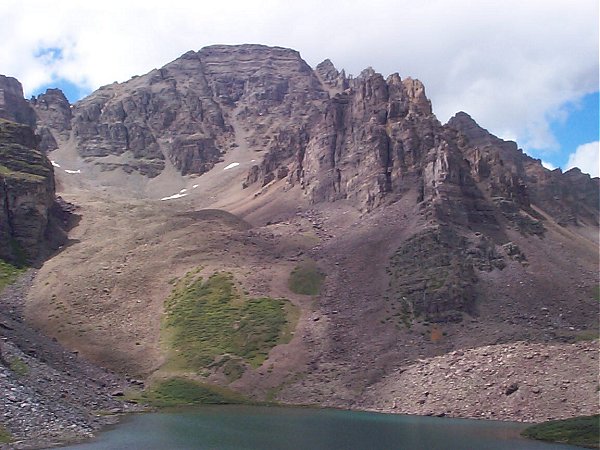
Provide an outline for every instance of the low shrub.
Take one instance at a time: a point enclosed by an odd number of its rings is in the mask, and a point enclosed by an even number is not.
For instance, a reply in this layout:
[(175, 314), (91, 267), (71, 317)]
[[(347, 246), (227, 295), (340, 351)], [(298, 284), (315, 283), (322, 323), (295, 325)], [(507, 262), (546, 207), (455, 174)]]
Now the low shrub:
[(12, 437), (10, 433), (2, 426), (0, 424), (0, 444), (10, 443), (12, 441)]
[(8, 285), (14, 282), (20, 274), (24, 272), (26, 268), (21, 268), (14, 265), (8, 263), (0, 259), (0, 292)]
[(165, 380), (151, 386), (141, 394), (140, 399), (142, 401), (156, 407), (171, 407), (189, 405), (218, 404), (239, 404), (248, 402), (246, 398), (239, 394), (225, 388), (180, 377)]
[(322, 284), (325, 278), (325, 274), (319, 269), (315, 262), (311, 261), (306, 261), (295, 267), (291, 273), (288, 280), (288, 286), (291, 291), (298, 294), (307, 295), (318, 295), (320, 292)]
[(29, 368), (25, 362), (21, 359), (17, 357), (15, 357), (9, 360), (9, 368), (16, 374), (20, 376), (26, 376), (29, 372)]
[(521, 434), (525, 437), (546, 441), (562, 443), (590, 448), (600, 448), (599, 440), (600, 436), (600, 415), (594, 415), (592, 416), (582, 416), (564, 420), (552, 421), (534, 425), (525, 429)]

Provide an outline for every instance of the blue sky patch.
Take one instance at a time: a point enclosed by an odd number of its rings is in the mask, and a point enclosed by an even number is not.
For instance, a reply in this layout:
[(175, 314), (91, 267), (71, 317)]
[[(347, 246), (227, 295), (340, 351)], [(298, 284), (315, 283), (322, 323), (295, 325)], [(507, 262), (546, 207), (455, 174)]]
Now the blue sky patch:
[(49, 63), (63, 59), (63, 49), (59, 47), (48, 47), (44, 48), (40, 48), (34, 53), (34, 57), (45, 60), (46, 63)]
[(599, 91), (585, 96), (576, 104), (569, 105), (567, 110), (569, 113), (566, 120), (551, 122), (550, 126), (552, 131), (556, 137), (561, 151), (546, 155), (543, 159), (558, 167), (565, 168), (569, 154), (574, 152), (579, 145), (592, 142), (599, 140)]
[(37, 96), (45, 92), (49, 88), (57, 88), (61, 89), (71, 104), (73, 104), (77, 101), (91, 93), (91, 90), (83, 88), (72, 82), (63, 78), (61, 78), (48, 83), (40, 87), (35, 91), (33, 95)]

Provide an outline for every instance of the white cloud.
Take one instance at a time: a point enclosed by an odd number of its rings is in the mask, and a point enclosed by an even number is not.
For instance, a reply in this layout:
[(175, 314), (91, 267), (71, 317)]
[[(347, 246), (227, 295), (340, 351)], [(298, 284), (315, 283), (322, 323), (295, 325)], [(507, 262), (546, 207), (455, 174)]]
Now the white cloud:
[(595, 141), (578, 146), (574, 153), (570, 153), (567, 164), (567, 170), (577, 166), (582, 172), (590, 174), (591, 177), (599, 177), (599, 166), (600, 162), (599, 155), (600, 148), (599, 141)]
[[(336, 66), (356, 74), (369, 65), (386, 75), (398, 71), (402, 77), (413, 76), (424, 82), (439, 119), (444, 122), (457, 111), (465, 110), (483, 126), (498, 135), (515, 137), (525, 149), (550, 149), (557, 146), (548, 121), (564, 116), (564, 105), (598, 89), (598, 0), (506, 0), (502, 1), (442, 0), (372, 0), (368, 5), (359, 0), (346, 0), (342, 7), (338, 2), (258, 0), (203, 2), (145, 0), (88, 2), (29, 0), (4, 0), (0, 13), (2, 51), (0, 55), (0, 71), (21, 80), (28, 95), (46, 83), (62, 77), (90, 90), (115, 81), (123, 81), (163, 65), (189, 50), (216, 43), (261, 43), (296, 48), (312, 66), (329, 57)], [(39, 50), (50, 47), (63, 49), (59, 58), (35, 57)]]
[(557, 167), (552, 164), (552, 163), (542, 160), (541, 159), (541, 163), (543, 167), (549, 170), (555, 170)]

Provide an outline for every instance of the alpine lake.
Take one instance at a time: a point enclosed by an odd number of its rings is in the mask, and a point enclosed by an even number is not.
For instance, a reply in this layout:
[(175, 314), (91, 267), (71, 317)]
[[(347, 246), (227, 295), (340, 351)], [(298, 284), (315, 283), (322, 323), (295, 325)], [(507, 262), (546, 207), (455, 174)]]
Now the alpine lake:
[(127, 416), (118, 424), (101, 433), (94, 440), (61, 448), (73, 450), (158, 450), (171, 449), (254, 450), (381, 450), (401, 449), (414, 450), (523, 450), (527, 449), (552, 450), (565, 450), (581, 448), (567, 445), (546, 443), (522, 438), (519, 433), (528, 425), (520, 423), (401, 415), (326, 409), (273, 407), (229, 405), (225, 406), (207, 406), (190, 409), (138, 414)]

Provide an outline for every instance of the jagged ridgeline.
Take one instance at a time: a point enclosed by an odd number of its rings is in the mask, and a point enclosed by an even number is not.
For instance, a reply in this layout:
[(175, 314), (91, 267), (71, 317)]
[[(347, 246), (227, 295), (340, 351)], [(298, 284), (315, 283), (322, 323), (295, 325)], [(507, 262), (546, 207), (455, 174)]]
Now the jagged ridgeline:
[(240, 145), (256, 156), (248, 166), (243, 186), (253, 191), (277, 182), (300, 187), (306, 198), (315, 203), (346, 199), (365, 212), (394, 200), (418, 186), (420, 190), (419, 200), (433, 206), (437, 215), (457, 223), (490, 229), (498, 226), (499, 213), (532, 233), (541, 233), (540, 215), (531, 205), (541, 208), (564, 224), (597, 223), (598, 183), (576, 169), (566, 172), (545, 170), (539, 161), (526, 156), (513, 142), (503, 141), (483, 130), (466, 113), (459, 113), (444, 126), (436, 118), (421, 81), (393, 74), (386, 78), (369, 67), (355, 79), (336, 69), (328, 59), (312, 70), (295, 50), (257, 45), (216, 46), (189, 52), (161, 68), (123, 82), (105, 86), (70, 107), (59, 91), (51, 90), (31, 102), (38, 117), (38, 132), (48, 150), (69, 143), (83, 159), (102, 173), (121, 170), (128, 174), (142, 174), (148, 181), (164, 172), (167, 160), (181, 175), (204, 174)]

